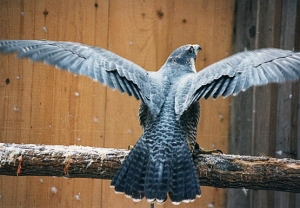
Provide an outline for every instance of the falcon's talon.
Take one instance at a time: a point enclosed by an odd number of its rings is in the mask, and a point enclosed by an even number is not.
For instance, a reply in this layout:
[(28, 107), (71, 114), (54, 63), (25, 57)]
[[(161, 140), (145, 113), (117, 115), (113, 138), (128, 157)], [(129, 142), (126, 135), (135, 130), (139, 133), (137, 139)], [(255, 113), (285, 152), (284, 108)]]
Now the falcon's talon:
[[(63, 42), (43, 40), (0, 40), (0, 52), (7, 53), (17, 52), (20, 58), (29, 58), (33, 61), (40, 61), (77, 74), (84, 75), (109, 87), (128, 94), (141, 101), (139, 112), (140, 125), (143, 129), (143, 134), (134, 146), (129, 146), (130, 154), (126, 157), (111, 183), (117, 193), (123, 193), (134, 200), (145, 198), (151, 202), (155, 201), (159, 203), (166, 200), (168, 195), (174, 205), (183, 202), (191, 202), (201, 195), (199, 180), (192, 158), (200, 154), (223, 154), (220, 149), (206, 150), (200, 148), (196, 141), (197, 126), (200, 115), (199, 99), (212, 97), (216, 99), (221, 96), (226, 97), (230, 95), (235, 95), (255, 85), (262, 85), (281, 82), (288, 80), (294, 81), (300, 78), (300, 53), (295, 53), (291, 51), (278, 49), (263, 49), (241, 52), (226, 58), (197, 72), (195, 65), (197, 54), (202, 48), (198, 45), (188, 44), (180, 47), (173, 51), (161, 68), (155, 72), (148, 71), (130, 61), (104, 49), (71, 42)], [(66, 159), (64, 173), (68, 174), (71, 161)], [(22, 167), (20, 159), (17, 175), (19, 175)], [(185, 181), (184, 185), (180, 181)]]
[(221, 150), (217, 149), (206, 150), (202, 148), (200, 148), (197, 153), (198, 154), (223, 154), (223, 152)]
[(196, 141), (194, 144), (194, 148), (192, 152), (192, 154), (194, 158), (200, 154), (223, 154), (223, 152), (221, 150), (217, 149), (205, 150), (203, 147), (202, 149)]
[(134, 147), (134, 145), (129, 145), (128, 148), (128, 150), (132, 150)]

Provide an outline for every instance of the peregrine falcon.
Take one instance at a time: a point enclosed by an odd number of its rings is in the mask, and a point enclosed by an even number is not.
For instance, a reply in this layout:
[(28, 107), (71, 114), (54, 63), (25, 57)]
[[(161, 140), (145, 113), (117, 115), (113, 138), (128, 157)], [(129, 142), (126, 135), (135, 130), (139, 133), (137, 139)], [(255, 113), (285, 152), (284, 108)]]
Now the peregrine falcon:
[(300, 76), (300, 53), (284, 50), (271, 48), (241, 52), (224, 59), (205, 68), (196, 73), (195, 64), (197, 54), (202, 48), (198, 45), (184, 45), (173, 51), (164, 64), (157, 72), (147, 71), (135, 64), (109, 51), (104, 49), (71, 42), (61, 42), (41, 40), (1, 40), (0, 45), (0, 51), (4, 53), (16, 52), (20, 58), (29, 58), (33, 61), (41, 61), (76, 74), (87, 76), (108, 86), (132, 96), (141, 101), (139, 112), (140, 125), (143, 129), (143, 133), (128, 156), (124, 161), (112, 180), (111, 185), (116, 192), (123, 193), (135, 201), (139, 201), (144, 197), (150, 202), (164, 203), (168, 195), (173, 204), (192, 201), (201, 194), (197, 172), (192, 157), (192, 152), (199, 147), (196, 141), (196, 130), (200, 114), (199, 99), (212, 97), (216, 99), (220, 96), (236, 95), (252, 86), (283, 82), (287, 80), (296, 81)]

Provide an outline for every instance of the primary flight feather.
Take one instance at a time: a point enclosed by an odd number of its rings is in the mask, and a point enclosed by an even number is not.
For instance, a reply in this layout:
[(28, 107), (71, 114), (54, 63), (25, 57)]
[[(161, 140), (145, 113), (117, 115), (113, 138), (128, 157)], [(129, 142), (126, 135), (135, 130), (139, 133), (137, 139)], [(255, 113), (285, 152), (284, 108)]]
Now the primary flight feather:
[(48, 64), (67, 70), (73, 73), (87, 76), (123, 93), (124, 92), (141, 101), (139, 112), (140, 123), (143, 128), (143, 133), (136, 144), (115, 175), (111, 183), (116, 192), (124, 193), (135, 201), (140, 201), (144, 196), (150, 202), (164, 203), (168, 195), (174, 204), (193, 201), (201, 192), (196, 170), (192, 157), (192, 151), (199, 146), (196, 142), (196, 132), (200, 114), (199, 99), (204, 98), (234, 95), (246, 90), (252, 86), (283, 82), (287, 80), (298, 80), (300, 76), (300, 53), (295, 53), (291, 51), (270, 48), (238, 53), (209, 66), (197, 73), (195, 67), (196, 54), (202, 49), (199, 45), (184, 45), (172, 52), (163, 66), (156, 72), (147, 71), (132, 62), (104, 49), (71, 42), (61, 42), (41, 40), (1, 40), (0, 45), (0, 51), (4, 53), (11, 53), (16, 52), (20, 58), (29, 58), (33, 61), (43, 61)]

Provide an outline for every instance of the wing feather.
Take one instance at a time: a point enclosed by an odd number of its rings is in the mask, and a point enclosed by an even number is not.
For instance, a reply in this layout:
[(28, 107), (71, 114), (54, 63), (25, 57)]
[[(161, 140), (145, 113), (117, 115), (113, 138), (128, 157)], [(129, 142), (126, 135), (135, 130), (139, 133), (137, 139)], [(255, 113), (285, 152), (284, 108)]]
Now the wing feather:
[(225, 76), (224, 75), (221, 79), (222, 83), (220, 86), (213, 95), (214, 100), (215, 99), (223, 94), (227, 88), (231, 81), (231, 77)]
[[(63, 69), (73, 73), (87, 76), (113, 89), (117, 89), (122, 93), (124, 92), (131, 96), (141, 100), (150, 107), (151, 111), (155, 114), (158, 114), (164, 101), (164, 96), (157, 98), (156, 94), (164, 94), (161, 91), (162, 87), (156, 87), (155, 92), (151, 84), (153, 81), (148, 72), (139, 66), (130, 61), (119, 56), (107, 50), (100, 48), (87, 46), (82, 44), (70, 42), (61, 42), (41, 40), (4, 40), (0, 42), (0, 52), (9, 53), (17, 52), (19, 58), (28, 58), (34, 61), (42, 61), (50, 65), (53, 65), (60, 69)], [(155, 100), (150, 99), (155, 96)], [(154, 96), (150, 94), (154, 92)], [(160, 84), (156, 82), (155, 85)]]
[(176, 109), (175, 110), (177, 115), (181, 115), (192, 103), (197, 101), (202, 98), (206, 99), (212, 96), (215, 99), (221, 95), (224, 97), (231, 95), (236, 95), (252, 86), (258, 86), (270, 83), (280, 83), (287, 80), (294, 81), (299, 79), (300, 75), (300, 53), (295, 53), (291, 51), (271, 48), (242, 52), (236, 54), (224, 59), (205, 68), (196, 74), (192, 79), (191, 88), (187, 94), (180, 95), (183, 97), (180, 101), (185, 103), (179, 103), (175, 105), (181, 107)]
[(238, 81), (239, 80), (235, 77), (233, 77), (230, 82), (230, 83), (225, 90), (222, 95), (224, 97), (226, 97), (232, 94), (233, 94), (234, 91), (237, 83)]

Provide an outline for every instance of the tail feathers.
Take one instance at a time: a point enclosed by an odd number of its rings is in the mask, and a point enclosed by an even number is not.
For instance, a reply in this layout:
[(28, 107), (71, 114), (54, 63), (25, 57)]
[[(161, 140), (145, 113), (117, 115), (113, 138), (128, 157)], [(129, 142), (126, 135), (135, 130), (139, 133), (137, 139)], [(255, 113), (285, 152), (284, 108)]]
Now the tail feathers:
[(185, 202), (185, 203), (194, 201), (195, 198), (201, 196), (200, 186), (199, 181), (193, 160), (190, 152), (187, 146), (183, 144), (180, 148), (177, 148), (176, 157), (176, 164), (174, 168), (173, 181), (172, 191), (168, 192), (171, 200), (173, 204), (178, 204), (181, 202)]
[(149, 202), (156, 201), (159, 203), (163, 203), (167, 198), (167, 193), (170, 191), (169, 186), (172, 182), (173, 168), (172, 160), (168, 157), (174, 155), (169, 153), (170, 150), (166, 148), (163, 148), (159, 150), (154, 150), (155, 153), (151, 153), (147, 169), (145, 183), (145, 195), (147, 199)]
[(115, 175), (111, 182), (111, 186), (114, 188), (117, 193), (124, 193), (126, 196), (131, 197), (136, 201), (138, 201), (144, 197), (144, 185), (145, 171), (148, 159), (148, 151), (147, 146), (141, 143), (144, 142), (140, 139), (135, 146), (123, 163)]
[(191, 154), (186, 143), (182, 142), (173, 144), (155, 144), (153, 148), (146, 144), (145, 140), (141, 138), (127, 157), (114, 177), (111, 184), (115, 189), (116, 192), (124, 193), (128, 197), (133, 198), (134, 201), (140, 201), (145, 196), (148, 202), (152, 202), (156, 201), (159, 205), (163, 203), (167, 200), (167, 193), (174, 204), (178, 204), (181, 202), (191, 202), (198, 196), (200, 196), (200, 189), (198, 177), (196, 171)]

